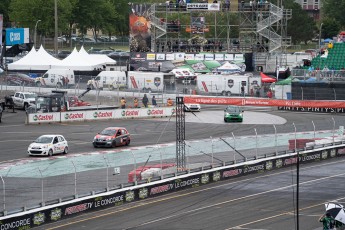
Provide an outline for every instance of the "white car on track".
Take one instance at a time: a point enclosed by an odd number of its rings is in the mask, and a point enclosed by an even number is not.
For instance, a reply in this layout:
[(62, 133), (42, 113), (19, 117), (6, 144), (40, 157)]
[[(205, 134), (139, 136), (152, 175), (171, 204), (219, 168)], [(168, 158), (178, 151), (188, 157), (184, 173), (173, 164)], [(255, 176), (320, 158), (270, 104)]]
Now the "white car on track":
[(34, 142), (29, 145), (28, 150), (28, 154), (31, 156), (51, 156), (55, 154), (61, 153), (66, 154), (68, 153), (68, 143), (65, 138), (61, 135), (43, 135), (39, 137), (34, 141)]
[(200, 112), (201, 108), (200, 104), (192, 104), (186, 103), (188, 104), (184, 104), (184, 110), (187, 112)]

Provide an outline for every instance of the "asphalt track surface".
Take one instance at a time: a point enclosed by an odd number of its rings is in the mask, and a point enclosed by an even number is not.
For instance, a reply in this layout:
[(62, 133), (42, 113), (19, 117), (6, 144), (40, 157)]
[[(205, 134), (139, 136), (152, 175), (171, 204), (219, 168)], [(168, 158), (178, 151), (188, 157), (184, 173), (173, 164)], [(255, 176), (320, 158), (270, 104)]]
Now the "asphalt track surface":
[[(132, 229), (149, 230), (154, 229), (165, 230), (176, 229), (180, 230), (191, 229), (223, 230), (234, 229), (269, 230), (288, 230), (297, 229), (296, 202), (296, 166), (291, 167), (266, 173), (247, 176), (220, 183), (216, 183), (167, 195), (101, 211), (78, 216), (74, 218), (43, 226), (41, 229)], [(300, 168), (299, 201), (299, 229), (308, 230), (322, 230), (318, 219), (324, 211), (324, 203), (333, 200), (343, 203), (345, 198), (344, 189), (345, 165), (343, 159), (339, 159), (304, 165)]]

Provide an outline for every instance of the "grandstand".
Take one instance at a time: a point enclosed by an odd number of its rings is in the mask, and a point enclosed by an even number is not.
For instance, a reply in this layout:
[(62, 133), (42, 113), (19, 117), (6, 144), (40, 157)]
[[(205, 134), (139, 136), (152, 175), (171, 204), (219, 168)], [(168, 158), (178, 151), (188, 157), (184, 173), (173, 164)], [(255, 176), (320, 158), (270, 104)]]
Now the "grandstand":
[(325, 55), (319, 55), (314, 58), (313, 58), (311, 63), (314, 68), (317, 69), (323, 69), (326, 67), (330, 69), (340, 70), (341, 69), (345, 68), (345, 43), (341, 42), (343, 43), (334, 43), (334, 44), (333, 48), (329, 49), (328, 50), (328, 54), (326, 57), (322, 57)]

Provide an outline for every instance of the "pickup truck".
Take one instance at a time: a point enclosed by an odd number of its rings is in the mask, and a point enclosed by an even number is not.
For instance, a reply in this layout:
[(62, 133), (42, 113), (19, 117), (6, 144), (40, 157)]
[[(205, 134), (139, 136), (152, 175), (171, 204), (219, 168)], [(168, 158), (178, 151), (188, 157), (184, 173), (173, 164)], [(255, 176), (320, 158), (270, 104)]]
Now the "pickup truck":
[(25, 110), (30, 106), (35, 104), (36, 99), (37, 95), (36, 93), (26, 92), (16, 92), (14, 95), (8, 96), (5, 97), (5, 103), (7, 106), (11, 106), (14, 105), (14, 107), (21, 108)]

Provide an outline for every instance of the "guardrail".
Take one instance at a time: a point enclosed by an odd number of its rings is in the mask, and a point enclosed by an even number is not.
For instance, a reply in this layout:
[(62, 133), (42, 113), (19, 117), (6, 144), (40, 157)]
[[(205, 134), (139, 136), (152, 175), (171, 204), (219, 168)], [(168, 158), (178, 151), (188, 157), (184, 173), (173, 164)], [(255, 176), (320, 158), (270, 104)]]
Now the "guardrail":
[(204, 185), (214, 182), (228, 180), (236, 177), (278, 169), (285, 167), (290, 167), (298, 163), (302, 164), (325, 160), (337, 157), (341, 157), (345, 155), (345, 142), (340, 142), (323, 145), (319, 148), (306, 148), (280, 153), (267, 154), (264, 158), (253, 158), (248, 161), (227, 162), (223, 164), (215, 164), (212, 166), (197, 168), (191, 171), (181, 171), (161, 177), (155, 177), (145, 181), (141, 181), (128, 185), (128, 187), (120, 187), (110, 191), (103, 191), (97, 194), (95, 192), (84, 197), (71, 197), (65, 200), (59, 200), (55, 202), (49, 202), (43, 207), (38, 207), (15, 214), (2, 213), (7, 216), (0, 217), (0, 229), (26, 229), (45, 224), (72, 217), (79, 214), (102, 209), (108, 207), (119, 206), (124, 204), (142, 200), (173, 192)]

